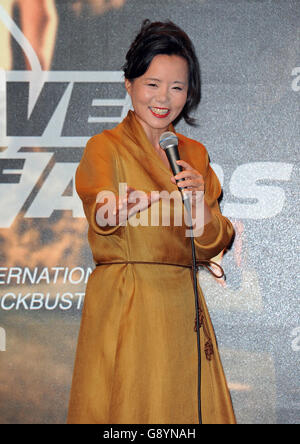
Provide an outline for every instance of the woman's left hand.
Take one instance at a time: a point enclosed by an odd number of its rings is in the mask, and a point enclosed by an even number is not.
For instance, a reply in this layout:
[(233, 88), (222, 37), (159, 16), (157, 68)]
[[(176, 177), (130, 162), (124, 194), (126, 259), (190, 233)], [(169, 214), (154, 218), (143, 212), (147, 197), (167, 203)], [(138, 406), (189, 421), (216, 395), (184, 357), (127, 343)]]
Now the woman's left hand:
[(205, 185), (204, 180), (202, 175), (189, 164), (182, 160), (178, 160), (176, 163), (181, 166), (183, 170), (175, 176), (171, 176), (171, 181), (184, 191), (188, 191), (191, 192), (192, 200), (192, 206), (202, 202), (204, 197)]

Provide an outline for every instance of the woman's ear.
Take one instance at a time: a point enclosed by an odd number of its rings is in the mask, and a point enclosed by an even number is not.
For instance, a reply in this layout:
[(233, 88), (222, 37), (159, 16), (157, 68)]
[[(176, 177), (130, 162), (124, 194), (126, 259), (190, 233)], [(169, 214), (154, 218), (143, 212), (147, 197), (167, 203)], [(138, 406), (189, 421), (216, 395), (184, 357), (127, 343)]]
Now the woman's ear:
[(125, 87), (127, 91), (127, 92), (131, 97), (131, 81), (125, 78)]

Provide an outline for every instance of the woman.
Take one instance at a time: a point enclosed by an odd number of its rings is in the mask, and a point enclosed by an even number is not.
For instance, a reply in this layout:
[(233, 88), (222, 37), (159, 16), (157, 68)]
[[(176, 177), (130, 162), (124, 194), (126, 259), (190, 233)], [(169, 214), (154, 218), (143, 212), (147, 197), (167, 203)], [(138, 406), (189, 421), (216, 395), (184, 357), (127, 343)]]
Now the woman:
[[(220, 214), (217, 200), (221, 191), (219, 181), (209, 165), (208, 155), (203, 145), (178, 134), (181, 172), (174, 178), (165, 154), (159, 143), (160, 136), (167, 130), (174, 132), (173, 123), (183, 117), (187, 123), (194, 123), (189, 114), (200, 102), (200, 82), (199, 67), (193, 46), (186, 34), (171, 22), (163, 23), (145, 21), (139, 33), (128, 51), (124, 68), (126, 89), (131, 97), (133, 109), (118, 127), (93, 137), (88, 143), (78, 169), (76, 178), (77, 190), (83, 202), (85, 213), (89, 223), (89, 240), (95, 262), (97, 266), (88, 283), (77, 350), (68, 418), (68, 423), (84, 423), (187, 424), (198, 423), (197, 378), (197, 336), (194, 330), (195, 316), (193, 284), (191, 274), (191, 248), (184, 224), (137, 224), (137, 212), (141, 218), (150, 209), (161, 210), (163, 198), (153, 196), (152, 191), (178, 192), (177, 185), (183, 187), (191, 194), (193, 216), (199, 204), (204, 225), (203, 233), (195, 238), (197, 260), (210, 260), (227, 246), (233, 235), (232, 224)], [(198, 288), (201, 326), (202, 384), (201, 402), (203, 423), (234, 423), (235, 419), (210, 319), (200, 287)], [(127, 192), (120, 197), (119, 183), (128, 185)], [(141, 200), (132, 199), (134, 192)]]

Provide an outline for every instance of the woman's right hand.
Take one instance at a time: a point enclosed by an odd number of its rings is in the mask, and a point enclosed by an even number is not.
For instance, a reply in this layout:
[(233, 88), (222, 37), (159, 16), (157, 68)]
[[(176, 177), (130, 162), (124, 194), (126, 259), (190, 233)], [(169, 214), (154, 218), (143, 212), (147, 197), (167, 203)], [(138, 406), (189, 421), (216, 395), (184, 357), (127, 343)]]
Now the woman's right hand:
[(117, 200), (117, 205), (113, 213), (116, 218), (117, 225), (123, 223), (130, 217), (150, 207), (155, 202), (159, 201), (160, 197), (158, 192), (154, 192), (146, 193), (147, 192), (137, 190), (133, 187), (127, 186), (126, 195), (120, 196)]
[(159, 201), (160, 197), (159, 192), (157, 191), (147, 193), (143, 191), (137, 190), (135, 188), (127, 186), (125, 195), (119, 196), (115, 196), (111, 191), (101, 191), (97, 197), (96, 218), (97, 224), (102, 227), (109, 226), (114, 226), (124, 224), (126, 220), (139, 212), (144, 210), (151, 206), (154, 203)]

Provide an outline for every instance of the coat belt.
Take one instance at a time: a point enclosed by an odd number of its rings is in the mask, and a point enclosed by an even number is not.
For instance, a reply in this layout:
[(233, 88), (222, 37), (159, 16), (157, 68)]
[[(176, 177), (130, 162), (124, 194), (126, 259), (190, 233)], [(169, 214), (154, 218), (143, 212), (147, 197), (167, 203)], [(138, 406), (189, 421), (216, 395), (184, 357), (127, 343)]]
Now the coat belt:
[[(180, 267), (193, 269), (193, 265), (191, 264), (182, 264), (165, 262), (151, 261), (114, 261), (110, 262), (105, 262), (97, 263), (96, 266), (108, 265), (125, 264), (130, 264), (161, 265), (166, 265)], [(204, 260), (200, 261), (196, 261), (196, 268), (203, 267), (207, 269), (215, 278), (222, 278), (225, 274), (223, 268), (217, 263), (213, 261), (209, 260)], [(220, 274), (214, 272), (211, 266), (213, 266), (217, 268), (220, 272)]]

